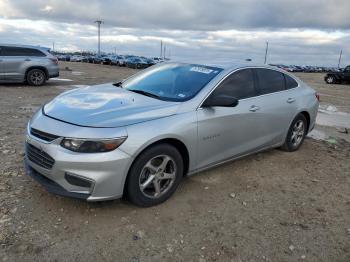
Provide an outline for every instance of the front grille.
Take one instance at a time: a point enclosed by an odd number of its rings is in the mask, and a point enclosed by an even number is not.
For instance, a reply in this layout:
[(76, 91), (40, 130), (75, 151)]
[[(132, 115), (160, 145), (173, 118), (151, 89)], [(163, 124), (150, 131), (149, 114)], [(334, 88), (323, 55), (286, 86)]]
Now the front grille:
[(49, 155), (38, 148), (28, 143), (26, 145), (26, 153), (29, 160), (42, 167), (48, 169), (52, 169), (53, 166), (55, 162), (55, 160), (50, 156)]
[(50, 142), (58, 138), (59, 138), (59, 136), (47, 133), (33, 128), (31, 128), (30, 131), (31, 135), (33, 135), (33, 136), (45, 141)]

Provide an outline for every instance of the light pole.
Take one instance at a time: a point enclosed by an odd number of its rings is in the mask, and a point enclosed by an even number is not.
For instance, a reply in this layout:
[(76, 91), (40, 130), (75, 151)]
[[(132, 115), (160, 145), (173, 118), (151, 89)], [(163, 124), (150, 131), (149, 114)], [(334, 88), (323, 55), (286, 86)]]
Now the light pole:
[(101, 24), (104, 22), (101, 20), (97, 20), (93, 23), (97, 23), (98, 29), (98, 56), (100, 56), (100, 30)]
[(267, 57), (269, 44), (267, 40), (266, 45), (265, 55), (264, 64), (268, 63), (267, 62)]
[(161, 39), (160, 52), (160, 56), (162, 59), (163, 54), (162, 56), (163, 52), (163, 43)]
[(339, 69), (340, 67), (340, 66), (342, 55), (342, 49), (339, 56), (338, 67)]

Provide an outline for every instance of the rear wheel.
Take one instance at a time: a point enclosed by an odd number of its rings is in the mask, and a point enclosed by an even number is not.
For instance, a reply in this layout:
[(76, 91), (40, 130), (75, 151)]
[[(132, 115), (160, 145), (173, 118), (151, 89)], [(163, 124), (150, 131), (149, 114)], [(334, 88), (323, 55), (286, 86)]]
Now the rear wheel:
[(152, 147), (143, 152), (134, 162), (130, 170), (128, 177), (126, 191), (129, 201), (139, 206), (147, 207), (159, 204), (167, 200), (175, 191), (181, 181), (183, 174), (183, 160), (181, 155), (175, 147), (167, 144), (160, 144)]
[(46, 75), (44, 71), (40, 69), (31, 69), (27, 74), (27, 79), (26, 79), (29, 85), (35, 86), (39, 86), (43, 85), (46, 81)]
[(283, 150), (291, 152), (294, 151), (298, 150), (299, 148), (302, 144), (307, 133), (307, 129), (308, 127), (307, 121), (304, 115), (299, 113), (293, 121), (289, 129), (285, 142), (282, 147)]

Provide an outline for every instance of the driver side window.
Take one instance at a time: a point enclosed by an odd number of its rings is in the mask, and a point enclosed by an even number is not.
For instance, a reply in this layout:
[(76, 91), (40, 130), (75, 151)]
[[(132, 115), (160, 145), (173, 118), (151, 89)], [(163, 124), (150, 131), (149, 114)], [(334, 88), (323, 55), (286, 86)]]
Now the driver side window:
[(234, 73), (229, 76), (213, 91), (212, 96), (225, 95), (233, 97), (237, 99), (242, 99), (256, 96), (256, 93), (254, 83), (253, 71), (250, 69), (244, 69)]

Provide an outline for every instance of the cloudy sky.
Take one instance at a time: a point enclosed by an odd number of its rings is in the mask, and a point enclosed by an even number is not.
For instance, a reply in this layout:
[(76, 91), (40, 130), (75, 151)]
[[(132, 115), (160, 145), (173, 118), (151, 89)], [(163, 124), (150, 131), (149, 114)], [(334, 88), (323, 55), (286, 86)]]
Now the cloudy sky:
[(217, 0), (213, 1), (193, 0), (145, 0), (141, 1), (121, 0), (0, 0), (0, 42), (40, 45), (50, 47), (55, 41), (55, 50), (74, 51), (86, 50), (97, 51), (97, 30), (94, 21), (101, 18), (104, 22), (102, 28), (101, 49), (106, 52), (113, 52), (151, 56), (160, 56), (160, 39), (166, 44), (166, 54), (172, 58), (188, 58), (188, 57), (239, 61), (249, 58), (258, 63), (263, 63), (266, 41), (270, 44), (268, 62), (275, 63), (337, 66), (339, 53), (343, 49), (343, 66), (350, 63), (350, 0), (306, 0), (302, 1), (292, 0)]

